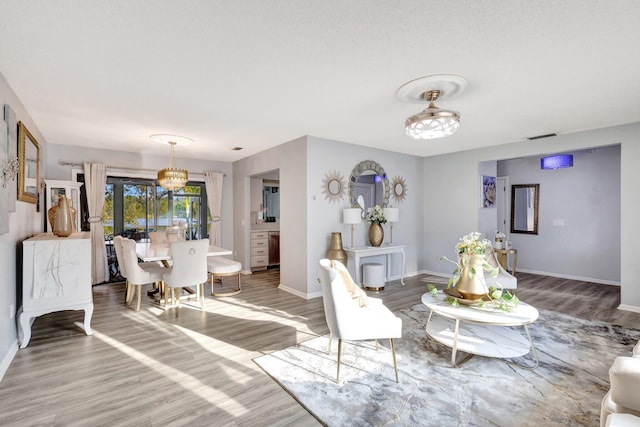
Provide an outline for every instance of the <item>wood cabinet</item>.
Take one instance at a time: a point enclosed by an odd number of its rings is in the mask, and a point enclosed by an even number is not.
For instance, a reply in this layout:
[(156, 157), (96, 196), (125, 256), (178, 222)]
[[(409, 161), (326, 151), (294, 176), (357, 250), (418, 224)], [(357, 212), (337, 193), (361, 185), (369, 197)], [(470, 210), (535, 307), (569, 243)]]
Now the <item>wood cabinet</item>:
[(269, 240), (269, 231), (251, 231), (251, 270), (257, 271), (258, 270), (262, 270), (267, 268), (269, 260), (269, 248), (268, 244)]
[(278, 265), (280, 262), (280, 252), (279, 245), (280, 235), (279, 231), (269, 231), (269, 258), (268, 265)]
[(60, 237), (47, 233), (40, 234), (23, 241), (23, 273), (22, 288), (23, 302), (19, 315), (19, 333), (21, 341), (20, 348), (25, 348), (29, 343), (31, 336), (31, 324), (36, 317), (52, 312), (66, 310), (84, 310), (84, 328), (87, 335), (91, 335), (90, 322), (93, 310), (91, 275), (91, 244), (89, 232), (75, 233), (68, 237)]

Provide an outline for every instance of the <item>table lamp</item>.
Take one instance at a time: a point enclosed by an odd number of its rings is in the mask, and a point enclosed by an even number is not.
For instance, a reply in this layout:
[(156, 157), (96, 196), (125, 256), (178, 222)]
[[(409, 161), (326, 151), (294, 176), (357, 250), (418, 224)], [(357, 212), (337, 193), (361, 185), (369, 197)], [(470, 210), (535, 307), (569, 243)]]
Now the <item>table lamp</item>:
[(399, 209), (397, 208), (384, 208), (383, 211), (384, 216), (386, 219), (390, 224), (390, 242), (389, 244), (393, 245), (393, 223), (399, 221)]
[(362, 222), (361, 214), (362, 210), (359, 208), (347, 208), (343, 210), (343, 224), (351, 224), (351, 234), (350, 247), (353, 247), (354, 225)]

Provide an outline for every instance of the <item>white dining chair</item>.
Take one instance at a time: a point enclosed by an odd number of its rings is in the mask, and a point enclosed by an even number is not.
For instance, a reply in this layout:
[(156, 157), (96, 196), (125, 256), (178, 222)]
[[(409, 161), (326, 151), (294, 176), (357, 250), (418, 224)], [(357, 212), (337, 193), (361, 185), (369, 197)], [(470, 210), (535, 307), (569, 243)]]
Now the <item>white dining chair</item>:
[[(204, 309), (204, 283), (208, 280), (207, 259), (209, 239), (195, 240), (170, 242), (170, 249), (173, 262), (173, 266), (170, 272), (165, 273), (163, 277), (167, 295), (165, 301), (169, 299), (169, 290), (171, 294), (170, 305), (180, 306), (180, 296), (181, 288), (196, 287), (196, 297), (201, 309)], [(179, 289), (177, 301), (175, 297), (175, 288)]]
[(156, 231), (154, 232), (150, 232), (148, 233), (151, 244), (168, 244), (167, 234), (164, 232), (160, 232)]
[(137, 295), (136, 312), (140, 309), (142, 286), (150, 283), (155, 284), (158, 288), (162, 290), (162, 278), (168, 269), (156, 263), (138, 263), (138, 259), (136, 253), (136, 242), (130, 239), (122, 238), (120, 240), (121, 254), (125, 271), (127, 283), (127, 292), (126, 303), (131, 304), (137, 290)]
[(326, 320), (330, 332), (328, 352), (330, 352), (332, 338), (338, 338), (337, 371), (335, 382), (339, 382), (341, 358), (342, 341), (376, 340), (376, 349), (378, 339), (389, 339), (395, 373), (396, 382), (398, 382), (398, 374), (395, 348), (393, 338), (402, 338), (402, 319), (396, 316), (384, 305), (380, 299), (367, 297), (363, 290), (354, 283), (346, 267), (340, 262), (322, 258), (320, 262), (320, 276), (319, 280), (322, 287), (323, 301)]
[[(113, 241), (113, 245), (115, 249), (120, 274), (125, 280), (125, 301), (128, 305), (129, 301), (129, 293), (130, 291), (129, 286), (129, 282), (127, 278), (126, 266), (125, 266), (121, 243), (125, 238), (121, 236), (114, 236)], [(155, 262), (143, 262), (138, 264), (139, 267), (145, 270), (150, 269), (155, 269), (159, 264)]]

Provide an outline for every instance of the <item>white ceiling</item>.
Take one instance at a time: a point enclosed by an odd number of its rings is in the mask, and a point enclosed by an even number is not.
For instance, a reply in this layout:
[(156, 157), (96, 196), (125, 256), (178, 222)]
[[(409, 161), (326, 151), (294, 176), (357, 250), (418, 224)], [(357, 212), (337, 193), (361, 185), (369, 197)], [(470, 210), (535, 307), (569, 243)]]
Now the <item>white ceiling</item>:
[[(640, 117), (640, 0), (439, 0), (255, 0), (251, 1), (177, 0), (68, 0), (64, 1), (0, 0), (0, 72), (18, 95), (48, 142), (167, 155), (167, 147), (149, 141), (149, 134), (170, 133), (192, 137), (197, 143), (175, 149), (178, 157), (234, 161), (306, 134), (420, 156), (426, 156), (518, 141), (526, 137), (554, 132), (560, 134), (638, 121)], [(425, 106), (404, 103), (395, 98), (396, 91), (403, 83), (422, 76), (445, 73), (464, 76), (469, 83), (464, 93), (436, 105), (461, 112), (461, 129), (449, 138), (419, 142), (404, 135), (404, 120)]]

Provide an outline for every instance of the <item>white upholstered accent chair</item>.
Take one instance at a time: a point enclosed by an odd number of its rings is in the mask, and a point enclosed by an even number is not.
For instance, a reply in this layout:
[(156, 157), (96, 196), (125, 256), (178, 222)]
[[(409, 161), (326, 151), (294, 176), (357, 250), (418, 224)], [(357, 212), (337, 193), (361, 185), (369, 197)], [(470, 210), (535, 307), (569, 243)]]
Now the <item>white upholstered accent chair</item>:
[[(204, 283), (208, 280), (207, 263), (207, 256), (209, 243), (208, 239), (202, 239), (196, 240), (170, 242), (170, 249), (173, 262), (173, 266), (170, 272), (163, 274), (164, 282), (166, 289), (166, 300), (169, 300), (169, 290), (171, 293), (171, 299), (167, 303), (180, 306), (180, 298), (181, 288), (196, 287), (196, 297), (201, 309), (204, 309)], [(175, 288), (179, 289), (177, 301), (175, 295)]]
[[(127, 284), (127, 292), (126, 303), (131, 304), (137, 291), (137, 295), (136, 312), (140, 309), (142, 286), (152, 283), (156, 285), (158, 288), (162, 288), (161, 284), (164, 273), (169, 270), (156, 263), (145, 263), (139, 264), (136, 252), (136, 241), (129, 239), (123, 238), (119, 240), (122, 258), (126, 276)], [(114, 237), (114, 244), (117, 244)]]
[(508, 289), (517, 289), (517, 278), (513, 275), (506, 271), (498, 261), (496, 254), (492, 247), (486, 254), (487, 263), (493, 267), (498, 267), (498, 275), (494, 278), (487, 274), (484, 275), (486, 285), (489, 286), (493, 285), (497, 288)]
[(601, 406), (601, 416), (600, 423), (601, 427), (610, 426), (640, 426), (640, 343), (638, 343), (633, 350), (632, 357), (627, 357), (621, 356), (616, 358), (609, 371), (610, 385), (610, 389), (603, 399)]
[(329, 353), (333, 337), (338, 339), (337, 369), (336, 382), (339, 382), (342, 341), (376, 340), (376, 348), (378, 339), (389, 339), (395, 372), (396, 382), (398, 382), (397, 362), (393, 339), (402, 337), (402, 320), (394, 315), (388, 308), (383, 305), (381, 300), (374, 298), (367, 298), (366, 294), (353, 281), (346, 267), (341, 262), (322, 259), (320, 263), (320, 283), (322, 288), (325, 316), (330, 332)]

